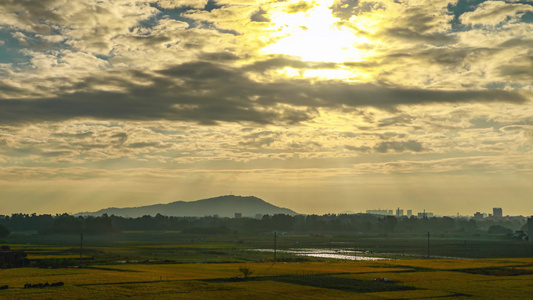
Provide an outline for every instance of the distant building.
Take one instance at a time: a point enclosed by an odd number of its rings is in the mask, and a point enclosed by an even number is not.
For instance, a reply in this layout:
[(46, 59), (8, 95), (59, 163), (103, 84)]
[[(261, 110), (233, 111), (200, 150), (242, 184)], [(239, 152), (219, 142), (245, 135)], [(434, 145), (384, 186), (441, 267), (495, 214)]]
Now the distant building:
[(397, 208), (396, 213), (396, 217), (402, 217), (403, 215), (403, 209)]
[(412, 215), (412, 210), (407, 210), (407, 217), (411, 217)]
[(503, 217), (503, 213), (502, 208), (493, 208), (493, 217), (497, 219), (501, 219)]
[(242, 213), (235, 213), (234, 218), (237, 219), (242, 218)]
[(479, 212), (476, 212), (474, 215), (474, 220), (483, 220), (484, 216), (484, 214)]
[(434, 214), (430, 212), (425, 212), (425, 211), (423, 212), (419, 212), (418, 214), (418, 218), (429, 218), (434, 217)]
[(378, 210), (367, 210), (366, 212), (367, 214), (382, 215), (392, 215), (392, 210), (376, 209)]

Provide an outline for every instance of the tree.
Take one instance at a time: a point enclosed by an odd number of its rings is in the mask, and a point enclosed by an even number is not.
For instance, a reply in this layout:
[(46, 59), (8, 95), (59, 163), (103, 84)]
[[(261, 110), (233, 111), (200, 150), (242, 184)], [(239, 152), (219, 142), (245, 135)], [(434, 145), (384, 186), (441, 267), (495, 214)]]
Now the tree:
[(378, 220), (382, 223), (384, 231), (387, 232), (393, 232), (395, 227), (396, 227), (397, 221), (397, 219), (393, 216), (386, 216), (383, 218)]
[(512, 230), (502, 226), (498, 225), (493, 225), (488, 229), (488, 233), (491, 234), (510, 234), (513, 232)]
[(239, 267), (239, 271), (243, 274), (244, 278), (245, 279), (246, 279), (253, 273), (249, 268), (245, 267)]
[(9, 236), (10, 235), (10, 231), (7, 228), (0, 224), (0, 238), (4, 238)]

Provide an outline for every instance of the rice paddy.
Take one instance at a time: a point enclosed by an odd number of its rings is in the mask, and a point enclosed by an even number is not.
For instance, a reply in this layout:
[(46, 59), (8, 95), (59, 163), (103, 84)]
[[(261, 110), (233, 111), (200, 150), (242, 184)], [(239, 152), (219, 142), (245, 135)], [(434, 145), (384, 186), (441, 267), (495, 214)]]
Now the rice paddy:
[[(213, 299), (241, 299), (251, 297), (259, 299), (270, 299), (274, 297), (286, 299), (332, 299), (347, 298), (370, 299), (445, 299), (449, 298), (482, 299), (531, 299), (533, 288), (533, 258), (514, 259), (444, 260), (415, 259), (382, 261), (341, 261), (286, 263), (166, 264), (132, 264), (87, 266), (82, 268), (59, 268), (55, 269), (29, 268), (0, 269), (0, 285), (9, 285), (8, 289), (0, 291), (0, 299), (93, 299), (97, 298), (114, 299), (126, 298), (143, 299)], [(63, 282), (64, 286), (25, 289), (24, 284), (52, 283)], [(254, 273), (246, 280), (242, 280), (239, 268), (244, 266)], [(386, 278), (393, 282), (379, 282), (375, 278)], [(515, 274), (502, 271), (513, 270), (523, 270)]]
[[(0, 299), (194, 299), (243, 299), (252, 297), (256, 299), (353, 299), (533, 299), (533, 255), (519, 257), (495, 258), (428, 259), (416, 248), (405, 255), (391, 255), (407, 242), (401, 239), (389, 240), (385, 238), (353, 239), (330, 236), (285, 235), (278, 240), (278, 252), (274, 261), (271, 236), (184, 236), (174, 233), (138, 233), (110, 236), (86, 236), (81, 250), (78, 236), (16, 236), (9, 245), (12, 250), (23, 250), (31, 263), (24, 268), (0, 269)], [(481, 251), (498, 247), (502, 249), (519, 248), (525, 253), (532, 247), (528, 244), (511, 241), (498, 241), (492, 248), (484, 246), (495, 241), (470, 240), (469, 245)], [(297, 256), (303, 251), (352, 256), (356, 255), (387, 258), (383, 260), (343, 260), (324, 257)], [(445, 256), (456, 253), (453, 247), (441, 248), (441, 254)], [(443, 245), (455, 245), (456, 241), (444, 239), (437, 241)], [(251, 275), (245, 280), (241, 269), (250, 269)], [(258, 249), (271, 249), (268, 251), (253, 251)]]

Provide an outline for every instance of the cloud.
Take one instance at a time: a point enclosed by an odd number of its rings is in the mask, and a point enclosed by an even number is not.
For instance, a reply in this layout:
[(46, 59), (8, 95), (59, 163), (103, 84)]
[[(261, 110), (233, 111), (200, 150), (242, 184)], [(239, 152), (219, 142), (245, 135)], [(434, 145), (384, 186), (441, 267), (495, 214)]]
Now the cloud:
[(365, 153), (370, 152), (371, 148), (366, 146), (358, 147), (350, 145), (345, 145), (344, 148), (350, 151), (362, 152)]
[(391, 151), (396, 152), (412, 151), (413, 152), (421, 152), (425, 150), (421, 143), (411, 140), (410, 141), (406, 141), (402, 142), (398, 141), (387, 142), (383, 142), (374, 147), (374, 150), (380, 153), (386, 153)]
[[(159, 71), (159, 75), (135, 72), (134, 76), (145, 79), (142, 86), (127, 79), (124, 75), (88, 78), (82, 83), (77, 84), (77, 89), (85, 92), (64, 93), (53, 97), (26, 99), (3, 99), (0, 103), (0, 124), (24, 122), (60, 121), (76, 118), (87, 118), (117, 120), (179, 120), (207, 124), (215, 124), (219, 122), (250, 122), (262, 124), (287, 123), (296, 123), (311, 119), (314, 113), (313, 109), (321, 107), (375, 107), (383, 109), (393, 109), (396, 105), (411, 104), (485, 102), (507, 102), (519, 104), (527, 101), (526, 97), (518, 92), (501, 90), (439, 90), (417, 89), (331, 81), (315, 82), (308, 80), (298, 79), (270, 82), (255, 81), (246, 76), (243, 70), (253, 70), (257, 64), (240, 68), (232, 68), (208, 62), (197, 62), (178, 65)], [(104, 84), (114, 84), (120, 91), (100, 91), (94, 88)]]
[(271, 21), (270, 20), (267, 15), (267, 12), (261, 8), (256, 12), (251, 15), (251, 21), (256, 22), (263, 22), (267, 23)]
[(198, 9), (202, 9), (203, 8), (208, 4), (208, 0), (157, 0), (155, 3), (160, 7), (166, 9), (174, 9), (178, 8), (187, 7)]
[[(120, 35), (129, 33), (129, 27), (133, 27), (141, 21), (147, 19), (160, 12), (146, 3), (137, 3), (137, 5), (131, 5), (127, 2), (113, 3), (101, 1), (93, 5), (84, 1), (76, 0), (72, 1), (60, 0), (37, 0), (19, 1), (9, 0), (0, 4), (0, 11), (3, 17), (0, 23), (0, 27), (15, 28), (31, 33), (39, 33), (45, 40), (48, 35), (56, 38), (47, 40), (59, 42), (65, 40), (66, 44), (78, 50), (101, 54), (107, 54), (113, 49), (110, 40)], [(58, 37), (58, 32), (62, 37)]]
[(305, 12), (311, 9), (316, 5), (314, 2), (315, 1), (308, 2), (310, 1), (298, 1), (300, 2), (290, 4), (285, 7), (285, 11), (288, 13), (292, 14), (294, 13)]
[(509, 3), (502, 1), (485, 1), (477, 6), (475, 10), (471, 12), (467, 12), (463, 14), (459, 18), (463, 24), (470, 25), (497, 26), (496, 25), (506, 22), (515, 22), (519, 21), (521, 16), (528, 12), (533, 12), (533, 6), (529, 4)]

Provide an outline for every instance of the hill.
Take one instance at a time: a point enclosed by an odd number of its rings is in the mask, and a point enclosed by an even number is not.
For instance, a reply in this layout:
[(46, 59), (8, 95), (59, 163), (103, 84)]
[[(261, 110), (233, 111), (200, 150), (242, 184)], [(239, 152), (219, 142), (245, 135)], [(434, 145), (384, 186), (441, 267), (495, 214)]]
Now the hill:
[(104, 214), (128, 217), (140, 217), (144, 215), (149, 215), (154, 216), (158, 214), (169, 216), (193, 216), (200, 217), (217, 215), (220, 217), (234, 217), (236, 213), (241, 213), (243, 217), (254, 217), (258, 214), (267, 215), (282, 214), (295, 215), (297, 213), (289, 209), (275, 206), (259, 198), (252, 196), (243, 196), (227, 195), (217, 197), (193, 201), (178, 201), (165, 204), (159, 204), (137, 207), (117, 208), (115, 207), (103, 209), (96, 212), (88, 212), (75, 214), (85, 216), (99, 216)]

